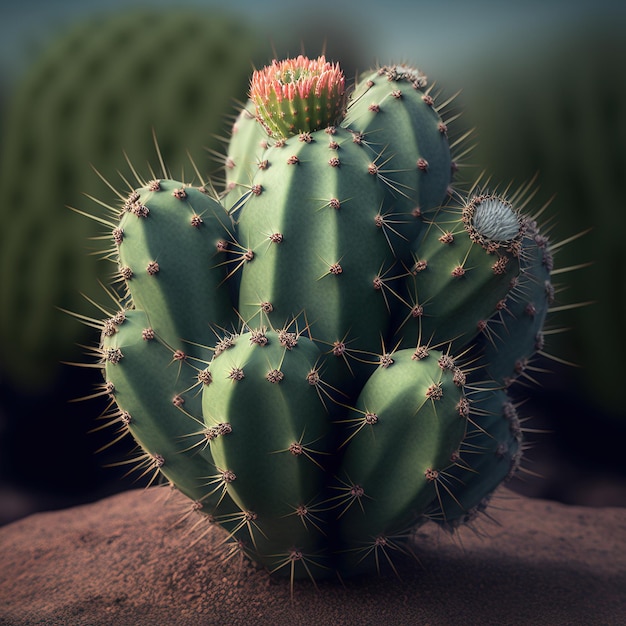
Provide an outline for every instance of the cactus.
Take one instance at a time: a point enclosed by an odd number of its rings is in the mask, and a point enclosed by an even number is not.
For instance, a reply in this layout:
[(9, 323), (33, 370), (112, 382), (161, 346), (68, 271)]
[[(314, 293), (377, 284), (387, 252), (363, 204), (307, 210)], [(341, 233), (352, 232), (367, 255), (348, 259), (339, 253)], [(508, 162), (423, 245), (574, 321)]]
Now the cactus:
[[(143, 473), (160, 473), (193, 501), (191, 509), (228, 530), (227, 558), (237, 549), (279, 576), (318, 578), (394, 569), (393, 554), (412, 554), (411, 532), (430, 519), (452, 532), (484, 510), (494, 490), (518, 470), (523, 448), (521, 418), (507, 391), (523, 363), (540, 348), (541, 331), (553, 297), (551, 244), (525, 209), (532, 199), (532, 184), (505, 195), (477, 184), (466, 193), (449, 191), (452, 162), (446, 129), (421, 72), (401, 65), (369, 73), (344, 107), (344, 80), (337, 65), (299, 57), (256, 72), (225, 162), (227, 185), (220, 204), (208, 185), (198, 188), (165, 178), (143, 181), (122, 200), (118, 219), (97, 218), (108, 227), (115, 244), (107, 255), (119, 262), (119, 310), (100, 323), (103, 337), (98, 351), (112, 405), (110, 420), (137, 439)], [(384, 171), (375, 163), (391, 153), (399, 170)], [(378, 110), (362, 105), (377, 94)]]
[(522, 259), (519, 273), (513, 281), (512, 288), (485, 326), (485, 330), (477, 343), (481, 347), (486, 369), (490, 378), (505, 386), (510, 386), (515, 379), (524, 374), (528, 375), (527, 368), (534, 355), (543, 350), (545, 341), (543, 331), (550, 305), (554, 302), (555, 290), (550, 278), (554, 263), (548, 239), (539, 232), (536, 221), (527, 219), (522, 249), (526, 252)]

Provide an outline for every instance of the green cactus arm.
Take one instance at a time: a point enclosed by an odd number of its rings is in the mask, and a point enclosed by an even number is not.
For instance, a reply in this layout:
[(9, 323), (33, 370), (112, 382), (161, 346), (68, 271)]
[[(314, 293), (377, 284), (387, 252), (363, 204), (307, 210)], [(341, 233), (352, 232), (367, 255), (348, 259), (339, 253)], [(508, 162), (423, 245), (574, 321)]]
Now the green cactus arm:
[(202, 421), (201, 402), (198, 393), (198, 370), (183, 360), (178, 360), (175, 353), (162, 342), (151, 327), (149, 317), (142, 310), (128, 310), (113, 328), (109, 325), (110, 332), (104, 334), (102, 346), (105, 379), (112, 385), (114, 398), (119, 408), (122, 425), (140, 445), (146, 454), (139, 456), (145, 471), (154, 475), (162, 474), (182, 492), (201, 506), (204, 512), (214, 515), (223, 515), (239, 509), (213, 489), (210, 478), (216, 471)]
[(217, 467), (229, 477), (224, 488), (242, 510), (254, 519), (254, 526), (245, 528), (242, 534), (259, 561), (272, 568), (289, 555), (284, 552), (289, 548), (319, 553), (328, 548), (321, 518), (307, 520), (305, 509), (324, 499), (326, 470), (333, 447), (330, 425), (326, 408), (310, 378), (315, 372), (321, 354), (313, 342), (301, 335), (287, 349), (276, 331), (257, 331), (239, 334), (231, 346), (213, 360), (210, 366), (212, 382), (204, 388), (202, 396), (204, 418), (208, 428), (228, 422), (228, 433), (211, 440), (211, 450)]
[(427, 356), (417, 355), (414, 350), (399, 350), (391, 355), (393, 362), (376, 370), (367, 382), (350, 417), (353, 432), (349, 435), (341, 468), (341, 477), (364, 491), (357, 501), (346, 501), (339, 521), (341, 537), (351, 545), (364, 544), (378, 536), (405, 532), (436, 498), (439, 473), (449, 465), (451, 456), (465, 435), (467, 424), (462, 408), (464, 393), (449, 356), (433, 350)]
[(219, 203), (198, 189), (173, 180), (154, 180), (142, 188), (133, 192), (126, 203), (126, 209), (115, 232), (119, 249), (120, 272), (125, 280), (135, 305), (145, 311), (153, 327), (164, 341), (179, 348), (180, 341), (192, 341), (206, 346), (213, 342), (214, 337), (211, 326), (226, 327), (232, 318), (232, 308), (229, 291), (225, 279), (227, 274), (225, 248), (231, 238), (229, 218)]
[[(247, 201), (238, 220), (239, 243), (253, 251), (255, 257), (243, 267), (238, 308), (244, 320), (254, 324), (270, 322), (276, 329), (303, 312), (311, 328), (311, 333), (325, 352), (331, 353), (335, 345), (344, 343), (361, 352), (378, 352), (382, 335), (386, 337), (392, 303), (386, 281), (402, 273), (402, 268), (394, 267), (396, 262), (389, 235), (380, 221), (385, 205), (385, 194), (375, 177), (368, 173), (369, 161), (361, 146), (354, 143), (349, 132), (338, 128), (332, 135), (320, 130), (301, 139), (294, 137), (266, 152), (267, 169), (259, 171), (254, 181), (257, 190)], [(344, 379), (353, 378), (349, 368), (340, 356), (329, 367)]]
[(388, 66), (362, 76), (350, 98), (345, 118), (340, 124), (359, 135), (377, 159), (382, 176), (391, 179), (390, 190), (396, 201), (395, 213), (403, 218), (402, 232), (412, 239), (420, 232), (420, 222), (416, 217), (427, 214), (444, 202), (450, 185), (453, 167), (447, 135), (447, 127), (439, 115), (427, 85), (425, 76), (417, 70), (406, 66)]

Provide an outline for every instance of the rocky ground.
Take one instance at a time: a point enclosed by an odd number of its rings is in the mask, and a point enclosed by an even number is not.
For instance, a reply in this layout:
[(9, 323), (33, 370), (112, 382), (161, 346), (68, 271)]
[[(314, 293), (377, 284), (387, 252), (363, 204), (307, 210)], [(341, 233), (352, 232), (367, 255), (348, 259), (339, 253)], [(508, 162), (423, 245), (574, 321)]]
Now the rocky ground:
[(249, 563), (235, 558), (225, 561), (220, 531), (209, 527), (204, 537), (190, 518), (177, 525), (187, 501), (166, 487), (127, 491), (90, 504), (53, 512), (37, 513), (0, 528), (0, 624), (15, 626), (38, 625), (182, 625), (291, 624), (316, 625), (491, 625), (621, 625), (626, 623), (626, 509), (618, 507), (581, 507), (521, 496), (501, 489), (490, 510), (493, 519), (486, 518), (452, 538), (431, 525), (423, 527), (415, 538), (418, 561), (398, 562), (399, 575), (319, 583), (295, 582), (292, 599), (288, 580), (275, 581)]

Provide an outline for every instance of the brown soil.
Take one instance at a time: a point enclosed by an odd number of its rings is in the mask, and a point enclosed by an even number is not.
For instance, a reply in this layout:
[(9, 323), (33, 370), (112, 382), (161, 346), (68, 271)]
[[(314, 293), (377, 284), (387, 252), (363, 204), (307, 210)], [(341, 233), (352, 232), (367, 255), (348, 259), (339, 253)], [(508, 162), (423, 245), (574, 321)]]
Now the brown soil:
[(399, 562), (399, 579), (394, 576), (323, 582), (316, 587), (309, 582), (296, 582), (292, 600), (288, 580), (275, 580), (237, 557), (224, 562), (221, 532), (211, 527), (191, 529), (195, 517), (176, 525), (187, 505), (182, 497), (163, 488), (129, 491), (92, 504), (57, 512), (39, 513), (0, 529), (0, 625), (118, 625), (122, 626), (235, 625), (428, 625), (619, 625), (626, 625), (626, 508), (590, 508), (562, 505), (501, 492), (489, 511), (498, 523), (486, 518), (452, 538), (430, 524), (416, 535), (416, 551), (420, 562)]

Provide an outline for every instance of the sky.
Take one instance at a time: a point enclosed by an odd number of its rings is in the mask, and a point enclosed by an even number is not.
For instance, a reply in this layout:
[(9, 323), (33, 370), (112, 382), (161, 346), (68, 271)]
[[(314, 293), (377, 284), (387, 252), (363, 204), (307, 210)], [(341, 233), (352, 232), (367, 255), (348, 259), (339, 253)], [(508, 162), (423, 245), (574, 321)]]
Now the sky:
[[(430, 69), (437, 72), (456, 66), (462, 66), (465, 58), (483, 50), (486, 55), (504, 55), (525, 45), (531, 46), (537, 37), (557, 36), (568, 24), (603, 17), (613, 19), (626, 19), (626, 3), (615, 0), (525, 0), (517, 2), (502, 0), (319, 0), (305, 4), (290, 0), (229, 0), (227, 10), (245, 16), (269, 39), (275, 31), (287, 28), (305, 34), (309, 20), (316, 18), (321, 21), (326, 13), (337, 31), (345, 27), (346, 33), (361, 40), (370, 58), (363, 59), (368, 66), (376, 62), (406, 61), (416, 58), (424, 59)], [(4, 1), (0, 26), (0, 83), (11, 84), (20, 75), (28, 62), (53, 34), (79, 17), (89, 16), (100, 11), (133, 6), (195, 6), (207, 8), (225, 6), (224, 0), (187, 0), (184, 4), (168, 0), (51, 0)]]

